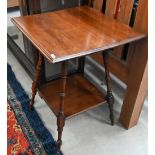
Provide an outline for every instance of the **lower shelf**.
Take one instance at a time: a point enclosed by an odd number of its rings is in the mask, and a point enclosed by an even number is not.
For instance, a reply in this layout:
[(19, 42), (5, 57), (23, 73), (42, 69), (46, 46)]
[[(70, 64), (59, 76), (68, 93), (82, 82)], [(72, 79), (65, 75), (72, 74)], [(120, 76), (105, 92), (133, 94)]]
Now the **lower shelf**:
[[(64, 113), (66, 118), (70, 117), (84, 111), (102, 104), (106, 103), (105, 97), (100, 91), (96, 89), (97, 88), (81, 75), (77, 74), (75, 75), (74, 75), (67, 77), (66, 90), (66, 95), (64, 101)], [(59, 94), (61, 89), (61, 80), (59, 79), (46, 84), (40, 87), (39, 91), (42, 98), (46, 101), (48, 105), (56, 115), (58, 114), (59, 110), (59, 102), (60, 98)]]

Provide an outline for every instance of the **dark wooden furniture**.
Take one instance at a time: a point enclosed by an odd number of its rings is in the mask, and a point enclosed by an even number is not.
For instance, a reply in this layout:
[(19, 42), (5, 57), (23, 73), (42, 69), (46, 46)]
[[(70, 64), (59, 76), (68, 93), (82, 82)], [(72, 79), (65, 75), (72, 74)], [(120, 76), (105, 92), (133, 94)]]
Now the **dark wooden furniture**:
[[(34, 80), (32, 86), (32, 90), (31, 107), (34, 102), (34, 98), (38, 87), (40, 94), (45, 100), (49, 106), (53, 111), (57, 117), (58, 133), (58, 152), (60, 151), (62, 131), (65, 123), (65, 119), (81, 112), (107, 102), (109, 106), (111, 123), (112, 125), (114, 124), (113, 107), (114, 100), (111, 89), (108, 62), (109, 53), (109, 49), (128, 43), (136, 41), (141, 39), (145, 37), (145, 35), (141, 33), (135, 31), (131, 28), (111, 18), (106, 16), (87, 6), (77, 7), (50, 13), (38, 14), (30, 16), (20, 17), (13, 18), (12, 21), (23, 33), (34, 45), (38, 50), (38, 62), (36, 66), (36, 72)], [(80, 69), (81, 67), (79, 74), (71, 75), (67, 77), (67, 63), (69, 59), (82, 57), (96, 52), (100, 52), (102, 53), (106, 74), (106, 78), (107, 92), (106, 97), (102, 94), (88, 81), (84, 77), (83, 71), (84, 65), (84, 59), (79, 63)], [(61, 63), (62, 67), (62, 72), (61, 78), (51, 82), (43, 85), (39, 85), (39, 77), (43, 60), (44, 58), (48, 59), (52, 63)]]

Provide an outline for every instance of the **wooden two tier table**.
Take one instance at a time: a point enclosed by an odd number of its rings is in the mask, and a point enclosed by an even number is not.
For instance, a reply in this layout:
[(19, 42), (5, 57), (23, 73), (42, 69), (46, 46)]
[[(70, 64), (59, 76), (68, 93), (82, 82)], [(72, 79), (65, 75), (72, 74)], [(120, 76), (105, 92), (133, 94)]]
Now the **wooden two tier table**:
[[(47, 103), (57, 117), (58, 134), (57, 149), (59, 154), (62, 142), (61, 138), (63, 129), (65, 123), (65, 119), (86, 110), (108, 102), (110, 112), (110, 116), (111, 124), (114, 125), (113, 109), (113, 105), (114, 101), (111, 89), (109, 73), (108, 66), (108, 61), (109, 49), (128, 43), (139, 40), (145, 37), (145, 35), (141, 33), (135, 31), (130, 27), (119, 22), (98, 12), (92, 8), (87, 6), (83, 6), (52, 12), (46, 13), (20, 17), (12, 18), (12, 21), (19, 29), (30, 41), (38, 50), (38, 57), (35, 76), (32, 86), (32, 96), (30, 105), (32, 106), (34, 102), (35, 95), (38, 89), (41, 96)], [(84, 56), (92, 54), (96, 52), (100, 52), (103, 56), (103, 60), (105, 68), (105, 76), (107, 88), (107, 94), (104, 96), (100, 91), (96, 89), (94, 85), (84, 78), (83, 74), (84, 68)], [(62, 69), (61, 78), (39, 86), (39, 79), (43, 61), (44, 58), (48, 60), (52, 63), (62, 63)], [(79, 58), (79, 71), (77, 74), (69, 75), (67, 76), (67, 61), (74, 58)]]

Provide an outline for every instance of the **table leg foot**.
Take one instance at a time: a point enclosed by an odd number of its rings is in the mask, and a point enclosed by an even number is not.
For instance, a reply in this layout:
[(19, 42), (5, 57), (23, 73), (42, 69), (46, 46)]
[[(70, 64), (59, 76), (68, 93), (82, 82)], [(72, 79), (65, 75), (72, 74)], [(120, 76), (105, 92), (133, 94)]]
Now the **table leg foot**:
[(111, 91), (107, 93), (107, 99), (110, 113), (111, 126), (112, 125), (113, 127), (114, 123), (114, 117), (113, 110), (114, 98)]
[[(62, 155), (61, 152), (60, 148), (58, 149), (57, 147), (57, 150), (56, 155)], [(57, 145), (58, 145), (58, 144), (57, 143)]]
[(57, 119), (57, 123), (58, 129), (57, 128), (58, 134), (57, 147), (57, 154), (61, 154), (60, 153), (62, 142), (62, 138), (61, 140), (62, 136), (63, 128), (65, 124), (65, 119), (64, 114), (61, 113), (61, 115), (60, 113)]
[(32, 110), (34, 102), (30, 101), (29, 108), (31, 110)]

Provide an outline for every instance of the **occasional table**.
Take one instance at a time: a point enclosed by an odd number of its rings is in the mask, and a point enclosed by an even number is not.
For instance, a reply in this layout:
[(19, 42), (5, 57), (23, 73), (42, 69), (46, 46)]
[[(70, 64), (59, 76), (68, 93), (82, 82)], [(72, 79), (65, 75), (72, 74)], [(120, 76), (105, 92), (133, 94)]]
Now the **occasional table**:
[[(108, 62), (109, 52), (112, 48), (132, 42), (137, 41), (144, 38), (146, 36), (144, 34), (134, 31), (133, 29), (126, 25), (117, 21), (110, 17), (106, 16), (87, 6), (83, 6), (52, 12), (39, 14), (12, 18), (12, 21), (19, 29), (30, 41), (38, 50), (38, 57), (35, 76), (32, 85), (32, 96), (30, 106), (31, 108), (33, 105), (35, 96), (38, 90), (41, 96), (52, 110), (57, 118), (58, 133), (57, 148), (59, 154), (62, 142), (61, 138), (63, 129), (65, 123), (65, 119), (84, 111), (102, 104), (108, 103), (110, 112), (110, 116), (111, 124), (114, 125), (113, 107), (114, 99), (112, 93), (108, 66)], [(95, 88), (95, 86), (88, 81), (84, 76), (84, 72), (85, 56), (92, 54), (97, 52), (101, 52), (105, 69), (105, 77), (107, 88), (107, 94), (105, 95)], [(61, 63), (61, 78), (41, 85), (39, 84), (39, 80), (44, 57), (51, 63)], [(79, 72), (75, 74), (69, 75), (67, 73), (67, 68), (68, 60), (72, 59), (77, 57), (79, 60)]]

